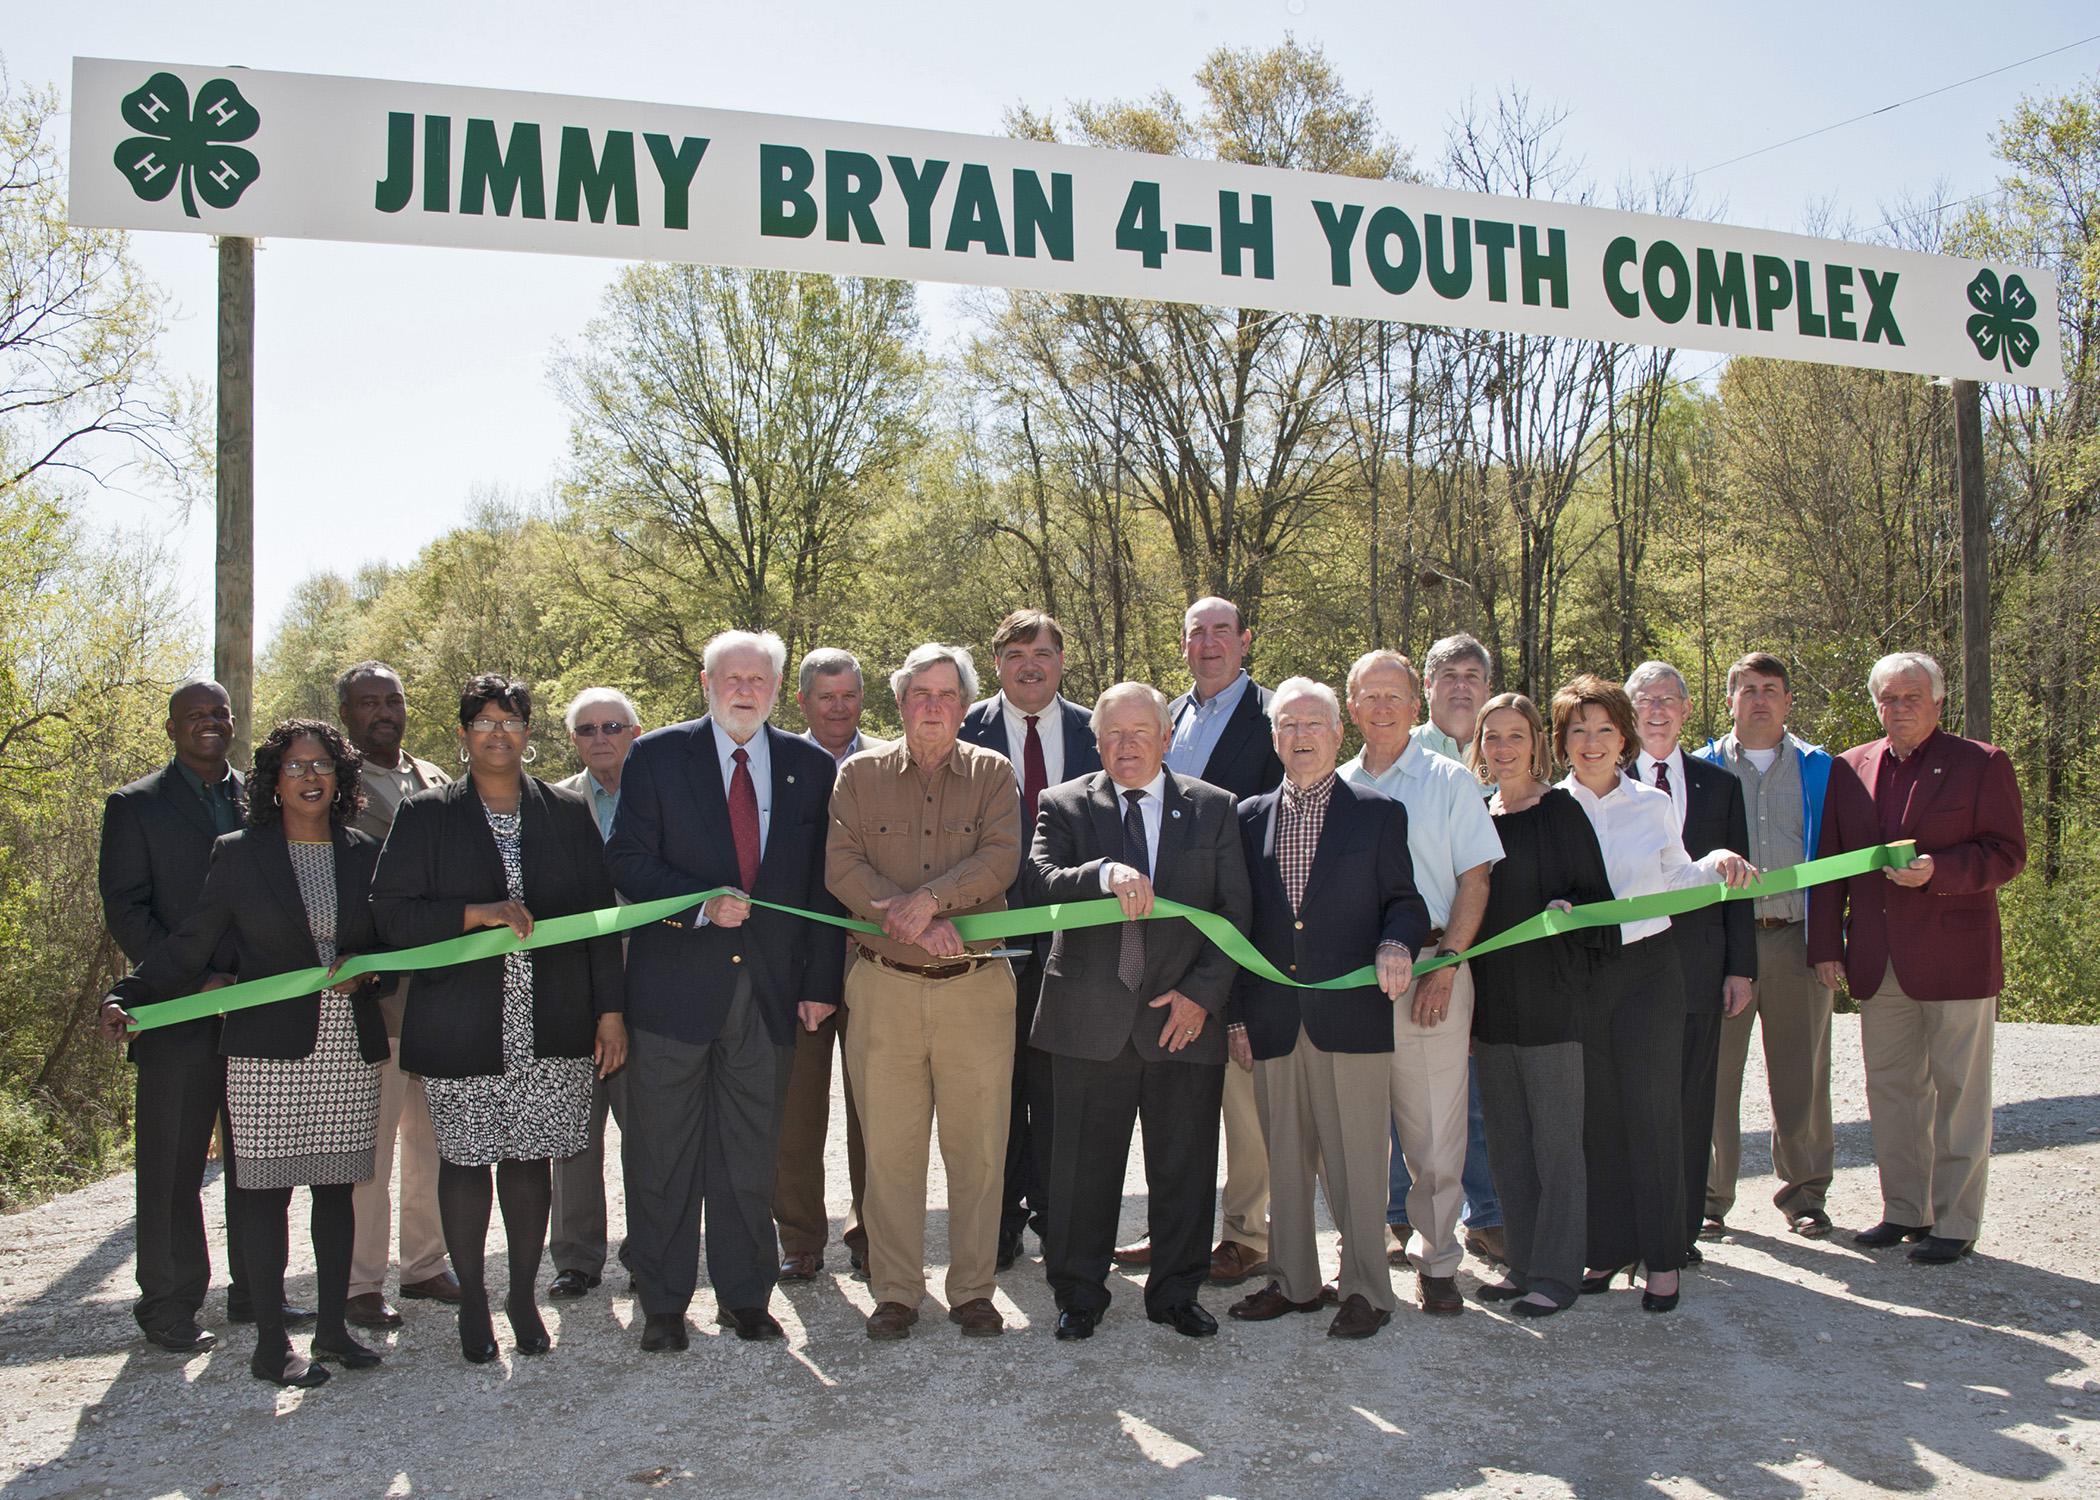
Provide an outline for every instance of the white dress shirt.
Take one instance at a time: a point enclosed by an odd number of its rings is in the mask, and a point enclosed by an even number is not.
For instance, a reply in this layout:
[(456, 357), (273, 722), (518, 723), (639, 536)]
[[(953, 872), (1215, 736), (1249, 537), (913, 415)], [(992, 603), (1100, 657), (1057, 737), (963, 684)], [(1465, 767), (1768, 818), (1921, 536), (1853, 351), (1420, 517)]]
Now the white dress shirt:
[[(1601, 849), (1615, 898), (1620, 899), (1715, 883), (1720, 879), (1713, 866), (1729, 851), (1717, 850), (1696, 863), (1684, 851), (1681, 829), (1670, 802), (1659, 789), (1622, 774), (1613, 789), (1599, 798), (1570, 774), (1559, 785), (1572, 795), (1590, 819)], [(1654, 917), (1621, 924), (1622, 941), (1629, 944), (1665, 931), (1672, 925), (1669, 917)]]
[(1434, 750), (1417, 730), (1401, 754), (1381, 775), (1371, 775), (1361, 754), (1339, 768), (1340, 775), (1354, 784), (1370, 787), (1401, 803), (1407, 811), (1407, 835), (1415, 885), (1426, 903), (1434, 928), (1447, 926), (1461, 873), (1500, 861), (1505, 853), (1474, 774)]
[[(758, 805), (761, 859), (769, 830), (772, 796), (769, 735), (764, 724), (741, 747), (718, 723), (712, 726), (722, 777), (724, 796), (727, 803), (735, 768), (733, 753), (740, 748), (748, 752), (747, 765)], [(708, 920), (703, 906), (697, 915), (694, 925), (707, 926)]]
[[(1044, 759), (1046, 787), (1058, 785), (1065, 779), (1064, 769), (1063, 700), (1059, 694), (1035, 716)], [(1002, 691), (997, 697), (1002, 711), (1011, 761), (1018, 786), (1024, 784), (1027, 728), (1026, 714), (1007, 699)]]
[[(1144, 828), (1147, 847), (1147, 875), (1156, 880), (1158, 873), (1158, 854), (1164, 807), (1164, 770), (1141, 790), (1139, 809)], [(1110, 893), (1108, 870), (1110, 864), (1123, 862), (1119, 854), (1103, 860), (1099, 873), (1100, 887), (1104, 894)], [(1117, 797), (1119, 819), (1129, 807), (1124, 795), (1127, 789), (1111, 780), (1109, 785)]]
[[(1681, 747), (1673, 747), (1668, 757), (1660, 763), (1666, 765), (1670, 789), (1669, 794), (1674, 805), (1680, 834), (1688, 814), (1688, 793), (1684, 759)], [(1655, 787), (1655, 770), (1658, 760), (1643, 749), (1638, 756), (1639, 779), (1645, 786)]]

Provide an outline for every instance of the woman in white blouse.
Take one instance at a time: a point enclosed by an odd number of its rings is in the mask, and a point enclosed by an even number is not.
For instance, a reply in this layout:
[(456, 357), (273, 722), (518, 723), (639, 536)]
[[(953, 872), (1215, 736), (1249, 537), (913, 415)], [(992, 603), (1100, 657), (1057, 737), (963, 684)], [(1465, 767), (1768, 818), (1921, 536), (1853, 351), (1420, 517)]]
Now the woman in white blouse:
[[(1684, 1002), (1680, 963), (1670, 944), (1653, 940), (1669, 930), (1670, 918), (1654, 917), (1621, 925), (1622, 946), (1596, 969), (1583, 1032), (1588, 1213), (1586, 1293), (1606, 1291), (1619, 1270), (1646, 1267), (1643, 1307), (1654, 1312), (1672, 1311), (1679, 1299), (1679, 1274), (1687, 1259), (1680, 1107)], [(1571, 773), (1560, 783), (1582, 807), (1595, 830), (1615, 897), (1626, 898), (1714, 883), (1741, 887), (1758, 873), (1740, 854), (1720, 848), (1696, 862), (1686, 854), (1671, 796), (1623, 775), (1640, 748), (1631, 704), (1622, 687), (1586, 674), (1559, 690), (1552, 703), (1555, 750)]]

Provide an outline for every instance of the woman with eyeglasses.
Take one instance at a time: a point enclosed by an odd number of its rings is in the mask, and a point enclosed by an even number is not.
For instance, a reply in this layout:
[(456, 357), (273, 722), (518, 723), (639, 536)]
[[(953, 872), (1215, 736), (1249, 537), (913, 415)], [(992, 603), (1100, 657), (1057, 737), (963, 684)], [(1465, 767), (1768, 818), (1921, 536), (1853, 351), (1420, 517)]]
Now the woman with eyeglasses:
[[(257, 1341), (250, 1372), (279, 1386), (312, 1388), (330, 1378), (320, 1360), (356, 1370), (380, 1364), (381, 1355), (350, 1337), (344, 1319), (354, 1231), (353, 1186), (372, 1177), (380, 1084), (376, 1065), (389, 1054), (373, 978), (325, 987), (313, 995), (232, 1011), (221, 1026), (235, 1185), (246, 1210), (238, 1246), (253, 1295)], [(379, 947), (367, 895), (380, 845), (350, 825), (361, 805), (358, 756), (333, 725), (294, 718), (279, 724), (255, 751), (246, 828), (219, 838), (197, 907), (176, 933), (112, 993), (122, 1006), (170, 999), (191, 989), (229, 937), (241, 982), (319, 966), (334, 972), (344, 958)], [(311, 1361), (294, 1354), (283, 1321), (289, 1206), (295, 1185), (309, 1188), (318, 1285), (317, 1321)]]
[[(552, 1347), (534, 1295), (549, 1220), (552, 1158), (571, 1156), (587, 1144), (594, 1081), (620, 1069), (627, 1053), (620, 942), (607, 936), (422, 971), (407, 1001), (400, 1043), (401, 1067), (424, 1077), (440, 1159), (439, 1206), (447, 1247), (462, 1290), (458, 1328), (464, 1358), (479, 1365), (497, 1356), (483, 1271), (492, 1198), (500, 1201), (509, 1253), (507, 1315), (519, 1353), (540, 1354)], [(408, 798), (399, 810), (375, 873), (371, 902), (381, 935), (397, 947), (422, 946), (479, 929), (507, 926), (524, 939), (539, 920), (613, 906), (615, 899), (595, 815), (581, 797), (530, 776), (531, 691), (525, 682), (484, 674), (465, 684), (459, 704), (459, 757), (469, 774)]]

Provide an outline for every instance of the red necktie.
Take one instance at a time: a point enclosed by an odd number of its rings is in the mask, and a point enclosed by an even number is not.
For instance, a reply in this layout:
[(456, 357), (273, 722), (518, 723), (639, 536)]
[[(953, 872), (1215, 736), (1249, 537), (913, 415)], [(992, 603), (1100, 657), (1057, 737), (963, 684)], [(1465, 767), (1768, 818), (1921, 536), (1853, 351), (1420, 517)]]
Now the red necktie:
[(737, 855), (742, 889), (748, 896), (755, 888), (760, 866), (761, 827), (754, 782), (748, 768), (748, 751), (739, 747), (731, 755), (735, 765), (730, 784), (728, 801), (730, 822)]
[(1666, 794), (1670, 794), (1672, 790), (1670, 785), (1668, 773), (1668, 762), (1657, 760), (1654, 766), (1654, 783), (1657, 788)]
[(1028, 822), (1028, 831), (1031, 835), (1037, 817), (1038, 801), (1047, 784), (1047, 771), (1042, 743), (1037, 729), (1038, 715), (1025, 715), (1026, 735), (1024, 748), (1022, 793)]

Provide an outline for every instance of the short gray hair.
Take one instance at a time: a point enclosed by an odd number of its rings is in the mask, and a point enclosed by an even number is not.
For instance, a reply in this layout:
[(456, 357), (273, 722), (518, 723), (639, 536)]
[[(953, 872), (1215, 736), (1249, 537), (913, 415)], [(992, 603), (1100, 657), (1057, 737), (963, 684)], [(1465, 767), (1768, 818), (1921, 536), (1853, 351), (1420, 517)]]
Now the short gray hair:
[(747, 649), (757, 651), (767, 658), (776, 680), (784, 675), (787, 651), (784, 641), (773, 631), (726, 630), (710, 638), (703, 650), (703, 671), (712, 672), (723, 655), (731, 651)]
[(564, 728), (572, 733), (578, 724), (582, 710), (593, 703), (617, 703), (625, 713), (630, 724), (639, 724), (640, 717), (632, 701), (619, 689), (607, 686), (586, 687), (572, 699), (564, 715)]
[(818, 647), (807, 653), (798, 667), (798, 694), (809, 694), (816, 677), (850, 671), (854, 675), (857, 685), (864, 688), (865, 682), (861, 665), (854, 654), (842, 648)]
[(974, 703), (978, 697), (979, 681), (972, 654), (966, 647), (935, 642), (927, 642), (913, 649), (898, 668), (890, 675), (890, 686), (896, 701), (901, 707), (912, 680), (923, 671), (944, 662), (953, 666), (957, 673), (963, 698), (966, 703)]
[(1272, 724), (1287, 700), (1309, 696), (1323, 704), (1334, 724), (1339, 728), (1343, 721), (1340, 702), (1330, 686), (1309, 677), (1298, 676), (1285, 679), (1273, 692), (1267, 710)]
[(1943, 670), (1934, 657), (1924, 652), (1907, 651), (1885, 655), (1875, 662), (1868, 675), (1868, 689), (1870, 698), (1878, 703), (1881, 689), (1890, 679), (1911, 671), (1922, 672), (1929, 680), (1934, 703), (1944, 703), (1946, 690)]
[(1485, 675), (1492, 679), (1493, 669), (1491, 652), (1471, 633), (1459, 632), (1440, 639), (1433, 644), (1424, 659), (1423, 672), (1427, 679), (1433, 680), (1447, 667), (1468, 659), (1479, 661)]
[(1651, 683), (1666, 677), (1674, 681), (1679, 695), (1689, 700), (1689, 687), (1680, 671), (1669, 663), (1658, 660), (1647, 660), (1637, 666), (1625, 681), (1624, 690), (1630, 699)]
[(1387, 648), (1377, 648), (1361, 655), (1351, 666), (1345, 681), (1345, 691), (1348, 696), (1354, 697), (1360, 678), (1375, 668), (1383, 666), (1399, 667), (1406, 675), (1417, 698), (1422, 692), (1422, 681), (1414, 666), (1403, 653)]
[(1094, 706), (1090, 719), (1090, 729), (1098, 738), (1104, 717), (1113, 705), (1127, 698), (1142, 698), (1152, 705), (1163, 736), (1171, 738), (1174, 726), (1172, 715), (1168, 701), (1160, 691), (1148, 683), (1133, 681), (1124, 681), (1113, 685), (1102, 693)]

